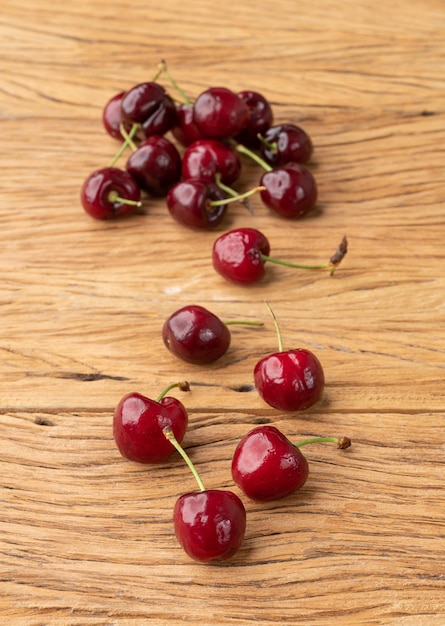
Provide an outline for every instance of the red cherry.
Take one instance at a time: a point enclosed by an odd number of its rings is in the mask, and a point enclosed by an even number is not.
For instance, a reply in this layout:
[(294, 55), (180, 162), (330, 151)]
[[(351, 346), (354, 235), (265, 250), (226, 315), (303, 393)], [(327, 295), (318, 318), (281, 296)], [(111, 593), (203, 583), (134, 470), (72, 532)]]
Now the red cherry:
[(255, 385), (260, 395), (266, 403), (275, 408), (285, 411), (297, 411), (307, 409), (316, 403), (320, 398), (324, 389), (325, 379), (321, 363), (313, 353), (305, 349), (292, 349), (271, 354), (261, 359), (254, 368), (254, 379)]
[(182, 175), (183, 179), (195, 179), (207, 182), (213, 182), (217, 174), (220, 173), (220, 179), (223, 184), (229, 185), (237, 180), (241, 171), (241, 164), (238, 154), (229, 146), (217, 140), (205, 139), (196, 141), (187, 147), (182, 158)]
[(231, 468), (233, 480), (249, 498), (259, 501), (269, 501), (286, 497), (293, 493), (304, 485), (308, 476), (309, 468), (306, 458), (278, 429), (272, 426), (260, 426), (251, 431), (241, 439), (235, 450)]
[(201, 492), (189, 492), (180, 496), (175, 505), (173, 515), (175, 533), (179, 543), (191, 558), (201, 562), (218, 561), (224, 561), (232, 557), (240, 547), (244, 537), (246, 525), (246, 513), (243, 503), (233, 492), (225, 490), (207, 490), (190, 458), (177, 440), (171, 428), (166, 427), (163, 434), (177, 450), (185, 461), (195, 478)]
[(249, 284), (261, 280), (265, 274), (263, 255), (269, 256), (270, 248), (268, 239), (258, 230), (251, 228), (238, 228), (230, 231), (222, 235), (214, 242), (212, 255), (214, 268), (220, 274), (229, 281), (240, 284)]
[(162, 333), (163, 341), (168, 350), (184, 361), (195, 364), (208, 364), (220, 358), (229, 348), (231, 337), (228, 327), (220, 318), (202, 306), (196, 305), (188, 305), (177, 310), (164, 322)]
[(305, 484), (309, 471), (308, 463), (300, 448), (305, 445), (324, 442), (336, 443), (338, 448), (345, 449), (351, 445), (351, 440), (347, 437), (315, 437), (293, 444), (283, 433), (273, 426), (260, 426), (252, 430), (240, 440), (233, 455), (231, 468), (233, 480), (249, 498), (259, 501), (269, 501), (286, 497), (298, 490)]
[(277, 334), (279, 346), (279, 351), (266, 356), (257, 363), (254, 369), (254, 380), (257, 391), (266, 403), (277, 409), (288, 411), (304, 410), (315, 404), (321, 397), (325, 382), (324, 372), (321, 363), (313, 353), (305, 349), (293, 349), (284, 351), (279, 327), (275, 316), (270, 306), (266, 303), (273, 318)]
[(249, 118), (249, 110), (247, 105), (237, 94), (226, 88), (222, 87), (212, 87), (200, 94), (193, 105), (194, 115), (194, 123), (203, 137), (208, 138), (221, 139), (228, 138), (239, 133), (247, 123)]
[(168, 210), (173, 218), (178, 222), (190, 228), (199, 229), (210, 229), (216, 227), (223, 219), (227, 209), (227, 204), (213, 204), (224, 199), (226, 194), (215, 184), (208, 182), (202, 182), (198, 180), (181, 181), (172, 186), (167, 195), (166, 201)]
[(194, 119), (193, 104), (180, 104), (176, 110), (176, 124), (171, 131), (176, 140), (182, 145), (186, 147), (198, 140), (202, 139), (202, 135), (194, 123)]
[(261, 192), (261, 198), (266, 205), (277, 213), (286, 218), (299, 218), (311, 212), (315, 207), (317, 199), (317, 185), (314, 177), (308, 168), (301, 164), (291, 162), (276, 168), (269, 172), (265, 172), (261, 178), (260, 184), (266, 188)]
[(304, 163), (308, 161), (312, 155), (313, 151), (313, 144), (308, 134), (300, 127), (293, 124), (282, 124), (271, 127), (262, 134), (260, 152), (265, 161), (274, 167), (286, 164), (292, 162)]
[(269, 242), (265, 235), (256, 229), (248, 228), (239, 228), (227, 232), (216, 239), (213, 246), (212, 257), (214, 269), (228, 281), (238, 284), (249, 284), (261, 280), (265, 273), (265, 262), (269, 262), (293, 268), (313, 270), (329, 269), (332, 276), (347, 252), (347, 238), (343, 238), (337, 250), (327, 264), (315, 265), (306, 265), (292, 263), (278, 259), (269, 256), (270, 248)]
[(175, 450), (174, 446), (165, 437), (162, 430), (166, 427), (170, 427), (179, 441), (183, 440), (188, 424), (188, 417), (186, 409), (178, 399), (164, 395), (175, 386), (185, 391), (189, 388), (187, 382), (168, 386), (156, 400), (150, 399), (138, 393), (129, 393), (121, 399), (114, 412), (113, 433), (116, 444), (123, 457), (136, 462), (150, 464), (156, 464), (164, 462)]
[(165, 196), (170, 188), (179, 180), (181, 173), (181, 158), (177, 149), (173, 143), (163, 136), (157, 135), (152, 135), (143, 141), (136, 150), (129, 157), (126, 164), (126, 168), (136, 181), (141, 189), (153, 196), (158, 197)]
[(184, 551), (193, 559), (200, 562), (223, 561), (230, 559), (239, 549), (244, 537), (246, 525), (246, 512), (243, 504), (237, 495), (232, 492), (223, 490), (206, 490), (201, 492), (192, 492), (181, 495), (175, 505), (173, 514), (175, 534)]
[(248, 107), (249, 113), (248, 121), (244, 128), (233, 138), (238, 142), (253, 150), (261, 148), (261, 142), (257, 135), (264, 135), (271, 125), (273, 121), (273, 114), (271, 105), (263, 95), (254, 91), (246, 90), (238, 93), (238, 96), (245, 102)]
[(142, 125), (145, 136), (156, 135), (162, 135), (172, 128), (176, 122), (176, 107), (172, 98), (168, 95), (163, 87), (154, 81), (149, 82), (144, 82), (136, 85), (126, 92), (121, 101), (121, 114), (123, 122), (137, 123)]
[(83, 208), (90, 215), (96, 219), (103, 220), (111, 219), (123, 216), (134, 212), (137, 208), (141, 206), (140, 197), (140, 190), (134, 178), (127, 172), (115, 167), (106, 167), (95, 171), (85, 180), (82, 186), (80, 195)]

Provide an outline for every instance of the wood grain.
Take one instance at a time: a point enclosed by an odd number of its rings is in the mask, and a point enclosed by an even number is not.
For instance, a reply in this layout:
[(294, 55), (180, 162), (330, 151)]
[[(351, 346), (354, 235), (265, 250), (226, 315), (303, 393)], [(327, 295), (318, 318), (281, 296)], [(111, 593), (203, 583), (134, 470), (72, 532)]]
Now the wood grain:
[[(373, 0), (315, 0), (311, 3), (273, 2), (131, 2), (87, 0), (55, 5), (48, 0), (3, 1), (0, 22), (0, 125), (3, 147), (0, 158), (2, 176), (0, 294), (2, 321), (0, 336), (1, 530), (0, 541), (0, 615), (14, 625), (261, 624), (441, 626), (445, 622), (444, 535), (445, 284), (443, 194), (444, 181), (445, 9), (440, 0), (382, 4)], [(309, 132), (316, 147), (311, 165), (319, 187), (318, 211), (303, 221), (289, 222), (274, 216), (255, 198), (253, 216), (237, 204), (217, 233), (195, 233), (172, 223), (163, 201), (145, 200), (143, 213), (122, 222), (98, 223), (86, 216), (79, 205), (79, 188), (89, 172), (109, 162), (117, 147), (100, 126), (102, 106), (116, 92), (152, 77), (161, 58), (191, 98), (211, 84), (260, 91), (272, 101), (277, 121), (299, 123)], [(189, 561), (175, 541), (170, 514), (177, 495), (195, 486), (176, 456), (160, 467), (148, 468), (122, 460), (110, 433), (113, 409), (123, 394), (133, 390), (155, 396), (168, 382), (189, 379), (192, 391), (180, 396), (191, 415), (185, 443), (207, 486), (232, 488), (229, 463), (238, 439), (257, 423), (273, 423), (292, 439), (319, 434), (349, 435), (354, 445), (343, 452), (322, 444), (307, 450), (311, 476), (300, 494), (266, 505), (244, 500), (248, 515), (247, 536), (240, 552), (226, 565), (210, 567)], [(327, 383), (321, 403), (299, 415), (287, 415), (268, 408), (253, 389), (252, 368), (260, 357), (276, 348), (276, 336), (263, 300), (269, 301), (279, 320), (285, 345), (312, 348), (324, 365)], [(327, 261), (344, 233), (349, 237), (349, 253), (335, 276), (268, 265), (265, 281), (246, 289), (230, 285), (212, 271), (210, 252), (216, 234), (246, 224), (266, 232), (275, 256), (298, 262)], [(263, 328), (233, 328), (231, 349), (217, 364), (204, 368), (184, 364), (165, 351), (159, 332), (164, 319), (178, 307), (191, 302), (205, 305), (225, 320), (243, 317), (264, 321)], [(258, 168), (244, 160), (240, 190), (258, 183)]]

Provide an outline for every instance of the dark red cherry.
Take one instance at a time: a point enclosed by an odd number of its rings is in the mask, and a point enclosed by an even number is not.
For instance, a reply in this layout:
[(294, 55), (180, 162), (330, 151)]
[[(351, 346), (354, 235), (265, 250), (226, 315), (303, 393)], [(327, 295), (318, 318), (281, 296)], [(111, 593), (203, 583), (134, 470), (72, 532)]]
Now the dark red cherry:
[(194, 123), (194, 113), (192, 104), (182, 104), (177, 107), (176, 112), (176, 124), (172, 129), (172, 133), (175, 138), (182, 146), (186, 147), (198, 140), (202, 139), (202, 135)]
[(182, 158), (182, 177), (187, 180), (192, 178), (203, 181), (214, 181), (217, 174), (220, 174), (221, 182), (226, 185), (229, 185), (237, 180), (241, 171), (241, 164), (238, 154), (229, 146), (217, 140), (204, 139), (196, 141), (187, 147)]
[(292, 349), (274, 353), (264, 357), (256, 365), (254, 369), (254, 379), (255, 385), (260, 395), (266, 403), (277, 409), (288, 411), (297, 411), (307, 409), (316, 403), (321, 397), (325, 383), (324, 371), (319, 360), (311, 351), (304, 349)]
[(183, 390), (188, 390), (188, 386), (185, 382), (178, 385), (171, 385), (155, 400), (150, 399), (138, 393), (129, 393), (121, 399), (114, 412), (113, 427), (113, 433), (116, 444), (123, 457), (139, 463), (156, 464), (163, 462), (175, 451), (174, 445), (163, 435), (163, 429), (167, 427), (171, 428), (177, 440), (182, 441), (188, 425), (188, 417), (186, 409), (178, 399), (164, 395), (174, 386), (179, 386)]
[(233, 480), (249, 498), (259, 501), (269, 501), (286, 497), (298, 490), (304, 485), (308, 476), (309, 468), (306, 458), (297, 447), (274, 426), (260, 426), (252, 430), (240, 440), (233, 456), (231, 469)]
[(263, 174), (260, 181), (261, 186), (266, 187), (261, 193), (261, 198), (266, 205), (280, 215), (286, 218), (299, 218), (307, 214), (313, 210), (316, 204), (317, 198), (317, 185), (314, 177), (308, 168), (301, 164), (291, 162)]
[(187, 305), (174, 312), (164, 323), (162, 333), (164, 344), (174, 355), (187, 362), (201, 365), (213, 362), (225, 354), (230, 345), (231, 337), (228, 327), (220, 318), (202, 306), (196, 305)]
[[(106, 104), (102, 113), (102, 121), (105, 129), (108, 134), (115, 139), (123, 142), (123, 137), (120, 131), (121, 117), (121, 101), (126, 92), (122, 91), (111, 98)], [(131, 123), (127, 123), (126, 127), (128, 133), (131, 128)]]
[(259, 150), (261, 143), (257, 135), (263, 135), (270, 127), (273, 121), (273, 113), (272, 108), (268, 100), (261, 94), (254, 91), (246, 90), (238, 93), (238, 95), (247, 105), (249, 112), (249, 116), (248, 121), (244, 128), (233, 138), (238, 142), (254, 150)]
[(225, 198), (224, 192), (214, 183), (206, 182), (202, 182), (198, 180), (181, 181), (172, 186), (167, 195), (166, 201), (168, 210), (173, 218), (178, 222), (190, 228), (199, 229), (210, 229), (216, 227), (223, 219), (227, 209), (227, 205), (214, 205), (213, 202), (217, 202)]
[(134, 178), (127, 172), (115, 167), (106, 167), (95, 171), (85, 180), (81, 189), (81, 202), (84, 209), (87, 213), (96, 219), (105, 220), (120, 217), (132, 213), (141, 205), (140, 198), (140, 190)]
[(175, 145), (164, 136), (152, 135), (146, 139), (139, 145), (138, 149), (131, 154), (128, 159), (126, 165), (127, 170), (137, 182), (140, 188), (151, 195), (157, 197), (165, 196), (170, 188), (180, 179), (181, 173), (181, 157)]
[(262, 134), (262, 138), (260, 152), (265, 161), (274, 167), (284, 165), (290, 162), (306, 163), (312, 155), (313, 151), (313, 144), (308, 134), (300, 127), (293, 124), (282, 124), (271, 127)]
[(213, 265), (216, 271), (229, 281), (240, 284), (248, 284), (261, 280), (265, 274), (263, 255), (269, 255), (270, 249), (269, 241), (260, 231), (250, 228), (235, 229), (223, 234), (214, 242), (212, 255)]
[(246, 513), (245, 508), (239, 497), (231, 491), (214, 489), (197, 492), (189, 492), (180, 496), (175, 505), (173, 515), (175, 533), (179, 543), (187, 554), (193, 559), (200, 562), (223, 561), (230, 559), (240, 548), (245, 534), (246, 524)]
[(200, 94), (193, 105), (194, 115), (194, 122), (202, 136), (206, 138), (223, 139), (238, 134), (247, 123), (249, 118), (249, 109), (245, 102), (234, 92), (224, 87), (212, 87)]
[(172, 99), (161, 85), (155, 82), (146, 82), (136, 85), (126, 92), (121, 101), (121, 114), (123, 122), (137, 123), (142, 125), (145, 136), (156, 135), (162, 135), (172, 128), (176, 122), (176, 107)]

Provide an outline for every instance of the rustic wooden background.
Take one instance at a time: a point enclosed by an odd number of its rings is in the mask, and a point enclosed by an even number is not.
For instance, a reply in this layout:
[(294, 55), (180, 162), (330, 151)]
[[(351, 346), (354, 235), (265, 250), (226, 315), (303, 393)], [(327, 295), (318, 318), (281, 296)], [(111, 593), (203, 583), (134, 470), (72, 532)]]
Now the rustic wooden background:
[[(445, 335), (444, 191), (445, 185), (445, 6), (441, 0), (382, 3), (378, 0), (230, 1), (77, 0), (73, 3), (3, 0), (0, 15), (1, 244), (0, 419), (1, 508), (0, 617), (15, 625), (238, 624), (328, 624), (441, 625), (445, 623), (444, 397)], [(107, 164), (117, 147), (100, 126), (102, 106), (118, 91), (151, 78), (161, 58), (191, 98), (212, 84), (260, 91), (272, 101), (277, 121), (300, 123), (310, 134), (316, 148), (311, 166), (319, 184), (319, 211), (309, 218), (292, 224), (272, 215), (256, 198), (253, 216), (237, 205), (217, 233), (194, 233), (172, 222), (162, 201), (145, 201), (145, 213), (121, 222), (97, 223), (80, 208), (78, 189), (92, 170)], [(208, 487), (231, 487), (230, 459), (238, 439), (257, 423), (272, 422), (292, 438), (322, 434), (349, 435), (354, 445), (343, 453), (325, 444), (306, 449), (311, 476), (300, 494), (268, 505), (247, 502), (248, 526), (242, 550), (225, 566), (205, 566), (189, 560), (174, 539), (171, 515), (176, 496), (195, 485), (178, 456), (156, 469), (126, 462), (119, 456), (111, 434), (112, 411), (122, 395), (133, 390), (154, 396), (171, 381), (189, 379), (192, 391), (180, 397), (190, 411), (190, 427), (184, 442)], [(252, 368), (260, 357), (276, 348), (275, 330), (263, 302), (266, 298), (276, 311), (286, 347), (305, 346), (315, 351), (325, 367), (327, 386), (321, 403), (302, 414), (283, 414), (266, 407), (252, 387)], [(294, 261), (324, 261), (346, 233), (351, 249), (336, 276), (269, 266), (266, 280), (248, 289), (229, 285), (214, 273), (209, 258), (214, 238), (229, 227), (256, 226), (268, 235), (274, 255)], [(244, 317), (265, 321), (264, 328), (233, 328), (233, 345), (220, 363), (204, 368), (186, 365), (165, 351), (159, 331), (165, 318), (181, 305), (199, 302), (226, 320)], [(240, 189), (256, 183), (259, 169), (246, 163)]]

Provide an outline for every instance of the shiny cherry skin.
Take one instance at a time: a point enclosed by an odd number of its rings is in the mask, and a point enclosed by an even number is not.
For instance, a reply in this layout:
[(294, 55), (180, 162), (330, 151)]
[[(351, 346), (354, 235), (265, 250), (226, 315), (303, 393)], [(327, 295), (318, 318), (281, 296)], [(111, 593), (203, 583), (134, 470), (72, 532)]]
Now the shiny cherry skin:
[(208, 230), (214, 228), (221, 223), (227, 210), (227, 205), (212, 206), (212, 201), (222, 200), (225, 196), (223, 191), (214, 183), (200, 181), (191, 179), (179, 182), (172, 186), (167, 195), (166, 200), (168, 210), (172, 217), (179, 223), (193, 229), (201, 229)]
[(164, 136), (156, 135), (152, 135), (139, 144), (138, 149), (131, 154), (128, 159), (126, 165), (127, 170), (137, 182), (141, 189), (151, 195), (157, 197), (164, 197), (175, 183), (179, 181), (181, 174), (181, 157), (175, 145)]
[(176, 120), (176, 107), (172, 99), (160, 84), (153, 82), (146, 82), (136, 85), (126, 92), (121, 101), (121, 114), (123, 122), (136, 123), (141, 124), (145, 136), (156, 135), (162, 135), (174, 127)]
[(162, 333), (164, 343), (168, 350), (181, 359), (189, 363), (202, 365), (212, 363), (224, 355), (230, 346), (231, 338), (230, 332), (226, 324), (217, 316), (202, 306), (196, 305), (187, 305), (174, 312), (164, 323)]
[(234, 92), (224, 87), (212, 87), (199, 95), (193, 106), (194, 116), (194, 122), (199, 131), (204, 138), (208, 138), (221, 139), (228, 138), (239, 133), (247, 123), (249, 118), (249, 109), (245, 102)]
[(268, 100), (261, 94), (257, 92), (249, 90), (245, 90), (238, 93), (238, 95), (247, 105), (249, 112), (248, 122), (238, 135), (234, 137), (235, 140), (251, 149), (256, 150), (260, 148), (261, 144), (257, 134), (264, 135), (273, 122), (273, 110)]
[(233, 455), (231, 469), (233, 480), (248, 497), (257, 501), (270, 501), (286, 497), (298, 490), (305, 484), (309, 471), (308, 463), (305, 457), (301, 452), (283, 433), (273, 426), (260, 426), (252, 430), (240, 440)]
[(175, 504), (173, 513), (174, 527), (177, 540), (189, 557), (200, 562), (225, 561), (233, 557), (240, 547), (244, 538), (246, 526), (246, 510), (240, 498), (230, 490), (214, 490), (186, 493), (179, 497)]
[(170, 426), (178, 442), (182, 441), (188, 425), (188, 414), (182, 403), (174, 397), (164, 396), (159, 402), (148, 398), (138, 393), (129, 393), (121, 399), (115, 410), (113, 422), (113, 433), (116, 444), (122, 456), (132, 461), (148, 464), (158, 464), (163, 462), (171, 456), (175, 450), (170, 441), (166, 439), (163, 433), (163, 428)]
[(265, 205), (283, 217), (290, 219), (300, 218), (309, 213), (314, 209), (317, 201), (317, 187), (315, 179), (310, 170), (302, 164), (291, 162), (263, 174), (260, 181), (260, 185), (265, 187), (265, 190), (261, 191), (260, 195)]
[(202, 139), (202, 135), (194, 123), (194, 113), (192, 104), (182, 104), (176, 107), (176, 125), (170, 130), (175, 138), (183, 147), (187, 147), (194, 142)]
[(81, 202), (84, 209), (89, 215), (99, 220), (106, 220), (124, 216), (134, 212), (137, 208), (136, 204), (125, 204), (122, 199), (128, 200), (133, 203), (140, 203), (140, 190), (135, 180), (128, 172), (115, 167), (106, 167), (97, 170), (90, 175), (84, 182), (81, 189)]
[[(264, 142), (260, 142), (260, 151), (262, 156), (266, 162), (274, 167), (286, 164), (290, 162), (305, 163), (311, 158), (313, 151), (313, 145), (311, 139), (304, 129), (293, 124), (282, 124), (271, 127), (262, 134)], [(271, 147), (267, 144), (274, 145)]]
[[(121, 101), (126, 92), (124, 91), (118, 93), (108, 101), (103, 109), (102, 116), (102, 121), (105, 129), (108, 134), (115, 139), (121, 141), (123, 140), (120, 130), (121, 116)], [(131, 128), (131, 124), (127, 123), (125, 126), (128, 132)]]
[(229, 146), (217, 140), (205, 139), (196, 141), (187, 147), (182, 158), (182, 178), (186, 180), (191, 178), (203, 181), (214, 181), (216, 174), (220, 174), (222, 183), (229, 185), (237, 180), (241, 171), (241, 163), (238, 154)]
[(265, 273), (264, 263), (262, 255), (268, 256), (270, 252), (270, 245), (268, 239), (258, 230), (251, 228), (239, 228), (227, 232), (222, 235), (214, 242), (212, 256), (214, 269), (228, 281), (238, 284), (248, 284), (256, 282), (262, 279)]
[(266, 403), (277, 409), (285, 411), (298, 411), (306, 409), (315, 404), (321, 397), (325, 383), (324, 371), (319, 360), (311, 351), (304, 349), (292, 349), (267, 355), (258, 362), (254, 369), (254, 380), (257, 391)]

